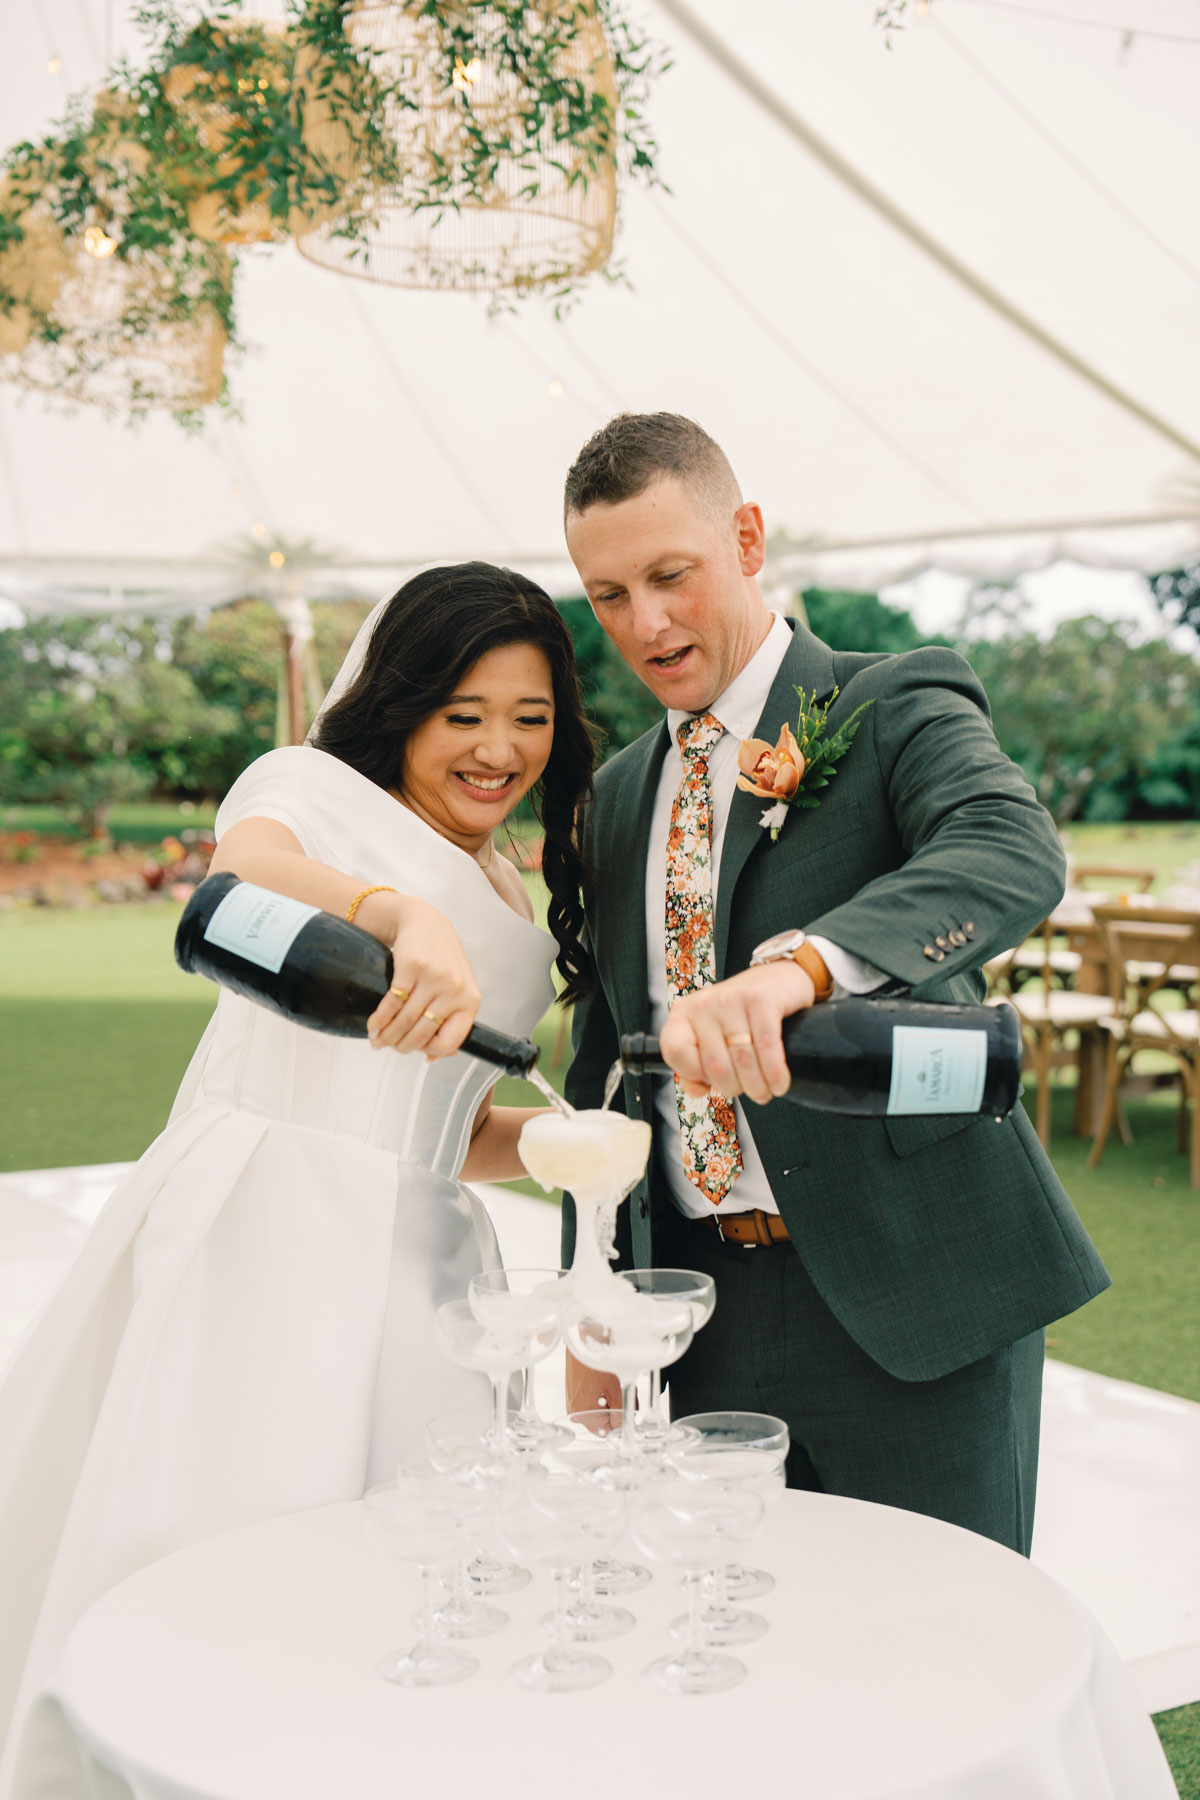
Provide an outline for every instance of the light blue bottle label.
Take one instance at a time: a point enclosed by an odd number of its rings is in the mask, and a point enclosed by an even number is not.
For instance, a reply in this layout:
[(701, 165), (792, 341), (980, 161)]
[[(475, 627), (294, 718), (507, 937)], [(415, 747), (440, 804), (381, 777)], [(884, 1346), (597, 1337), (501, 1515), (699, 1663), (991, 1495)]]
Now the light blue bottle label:
[(295, 938), (306, 923), (320, 912), (319, 908), (244, 882), (229, 892), (217, 907), (204, 933), (205, 940), (277, 974)]
[(892, 1072), (887, 1111), (888, 1115), (916, 1115), (978, 1112), (982, 1100), (987, 1066), (987, 1033), (983, 1030), (960, 1030), (896, 1025), (893, 1030)]

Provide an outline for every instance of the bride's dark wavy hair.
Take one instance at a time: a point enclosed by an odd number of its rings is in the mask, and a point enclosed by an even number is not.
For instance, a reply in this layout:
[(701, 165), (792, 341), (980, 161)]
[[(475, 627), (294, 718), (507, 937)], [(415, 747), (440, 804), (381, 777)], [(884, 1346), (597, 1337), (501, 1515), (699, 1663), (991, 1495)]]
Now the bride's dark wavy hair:
[(529, 794), (545, 833), (541, 870), (549, 891), (548, 924), (559, 948), (556, 965), (563, 982), (562, 1002), (570, 1003), (590, 991), (595, 970), (584, 940), (584, 908), (590, 896), (590, 876), (579, 853), (575, 831), (576, 807), (590, 794), (595, 761), (594, 739), (583, 711), (572, 639), (555, 604), (539, 586), (514, 571), (478, 562), (429, 569), (412, 578), (392, 596), (372, 632), (360, 670), (345, 694), (324, 713), (310, 741), (385, 789), (401, 789), (408, 737), (456, 693), (466, 672), (486, 653), (516, 643), (533, 645), (545, 654), (551, 670), (555, 711), (552, 749), (547, 766)]

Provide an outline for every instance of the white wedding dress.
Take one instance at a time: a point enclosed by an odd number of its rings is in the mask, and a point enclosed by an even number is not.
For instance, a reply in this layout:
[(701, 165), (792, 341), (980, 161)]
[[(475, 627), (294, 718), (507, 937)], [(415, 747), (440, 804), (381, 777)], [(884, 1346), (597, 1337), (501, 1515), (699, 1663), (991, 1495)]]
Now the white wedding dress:
[[(499, 1071), (464, 1055), (434, 1063), (300, 1028), (224, 990), (166, 1128), (107, 1204), (64, 1282), (15, 1355), (0, 1388), (0, 1727), (13, 1709), (0, 1789), (6, 1800), (69, 1794), (70, 1751), (54, 1706), (37, 1701), (68, 1631), (92, 1600), (143, 1566), (201, 1538), (268, 1517), (356, 1497), (390, 1472), (432, 1415), (478, 1398), (477, 1378), (451, 1365), (432, 1343), (432, 1312), (442, 1301), (463, 1296), (470, 1274), (500, 1259), (482, 1206), (457, 1183), (475, 1114)], [(304, 746), (267, 753), (238, 780), (218, 813), (217, 832), (255, 814), (285, 823), (315, 860), (431, 901), (454, 923), (482, 991), (481, 1020), (526, 1036), (552, 1000), (553, 940), (502, 902), (477, 863), (340, 760)]]

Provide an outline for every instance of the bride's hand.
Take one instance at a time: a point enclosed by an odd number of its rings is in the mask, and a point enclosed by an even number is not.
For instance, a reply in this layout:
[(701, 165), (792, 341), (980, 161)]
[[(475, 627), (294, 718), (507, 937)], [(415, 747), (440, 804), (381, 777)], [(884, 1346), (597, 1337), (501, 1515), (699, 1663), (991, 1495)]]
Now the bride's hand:
[(454, 1054), (474, 1022), (481, 996), (461, 943), (447, 918), (428, 903), (406, 896), (401, 898), (399, 924), (392, 944), (393, 966), (392, 986), (368, 1021), (368, 1035), (375, 1048), (394, 1048), (404, 1052), (422, 1051), (432, 1059)]

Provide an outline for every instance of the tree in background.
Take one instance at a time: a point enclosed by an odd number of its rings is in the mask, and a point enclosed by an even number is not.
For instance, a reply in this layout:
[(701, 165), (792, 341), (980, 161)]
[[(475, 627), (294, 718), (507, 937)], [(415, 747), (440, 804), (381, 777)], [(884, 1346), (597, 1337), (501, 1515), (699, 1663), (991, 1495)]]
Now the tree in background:
[(863, 653), (902, 653), (928, 645), (949, 646), (950, 639), (922, 634), (907, 610), (884, 602), (872, 592), (807, 588), (799, 596), (804, 620), (815, 635), (835, 650)]
[[(282, 629), (275, 612), (265, 603), (249, 601), (200, 617), (167, 621), (120, 616), (44, 618), (0, 632), (0, 802), (53, 804), (89, 834), (103, 833), (110, 807), (155, 791), (178, 795), (219, 796), (250, 761), (275, 744)], [(367, 609), (360, 604), (314, 606), (315, 648), (323, 682), (330, 681)]]
[(605, 759), (634, 741), (662, 717), (662, 708), (646, 686), (638, 681), (604, 633), (585, 597), (563, 601), (562, 613), (571, 633), (579, 666), (580, 682), (588, 715), (601, 730), (600, 757)]
[(1200, 561), (1186, 566), (1148, 577), (1151, 591), (1163, 614), (1172, 624), (1188, 627), (1200, 640)]
[(142, 796), (156, 783), (154, 755), (194, 730), (215, 736), (234, 728), (233, 712), (207, 704), (185, 673), (171, 664), (169, 638), (160, 626), (147, 621), (106, 618), (43, 619), (0, 633), (0, 800), (55, 804), (90, 835), (103, 834), (110, 806)]
[[(1005, 751), (1020, 764), (1055, 819), (1123, 817), (1144, 785), (1163, 781), (1161, 757), (1173, 739), (1197, 731), (1197, 671), (1195, 661), (1160, 639), (1137, 643), (1133, 624), (1088, 616), (1062, 622), (1048, 641), (1029, 631), (967, 645), (967, 653), (990, 698), (996, 735)], [(1184, 788), (1157, 796), (1187, 803)]]
[[(249, 600), (175, 622), (172, 637), (172, 660), (190, 676), (199, 696), (234, 715), (234, 725), (220, 736), (192, 733), (176, 764), (160, 768), (161, 785), (177, 791), (221, 795), (251, 761), (283, 740), (278, 723), (284, 710), (280, 688), (283, 677), (280, 619), (271, 606), (261, 601)], [(365, 603), (345, 602), (313, 605), (314, 649), (321, 694), (332, 680), (369, 608)]]

